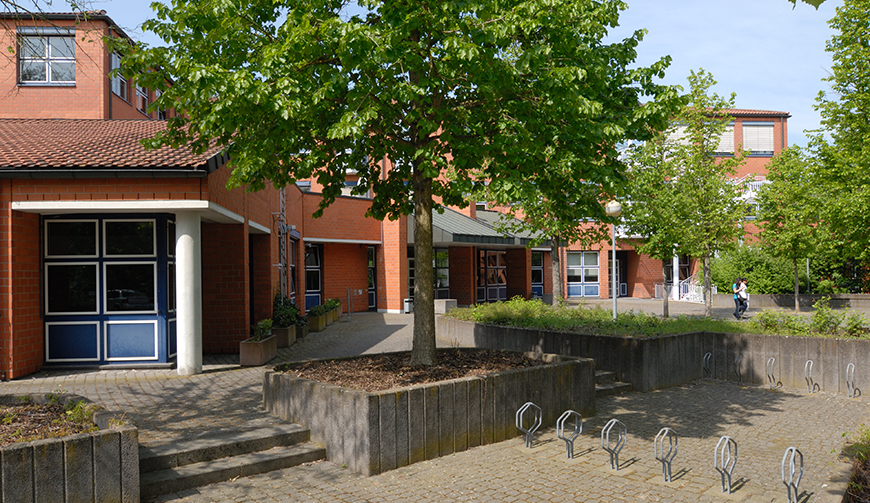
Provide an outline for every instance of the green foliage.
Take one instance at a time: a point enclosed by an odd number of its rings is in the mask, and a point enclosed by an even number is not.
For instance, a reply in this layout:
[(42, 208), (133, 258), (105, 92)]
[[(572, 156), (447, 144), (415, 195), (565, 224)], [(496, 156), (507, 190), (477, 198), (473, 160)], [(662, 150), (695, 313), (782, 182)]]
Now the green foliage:
[(17, 398), (18, 402), (23, 403), (29, 403), (32, 401), (32, 397), (29, 395), (22, 395)]
[(848, 337), (854, 337), (856, 338), (868, 336), (868, 321), (863, 313), (851, 313), (846, 316), (841, 328), (844, 335)]
[(717, 156), (718, 144), (731, 119), (723, 110), (734, 108), (735, 94), (726, 99), (710, 91), (717, 81), (702, 69), (689, 75), (690, 89), (683, 108), (672, 120), (669, 128), (647, 143), (630, 147), (625, 153), (631, 164), (629, 190), (631, 201), (624, 215), (630, 233), (642, 236), (642, 241), (635, 246), (637, 250), (658, 259), (674, 257), (676, 250), (703, 259), (705, 264), (706, 315), (711, 316), (712, 309), (706, 262), (719, 250), (736, 239), (743, 231), (739, 225), (745, 214), (745, 208), (739, 200), (744, 187), (733, 180), (736, 170), (744, 161), (743, 153), (738, 151), (732, 156)]
[(292, 326), (296, 323), (296, 319), (299, 315), (298, 307), (290, 301), (290, 299), (278, 292), (274, 297), (272, 314), (273, 326), (284, 328)]
[[(772, 256), (766, 246), (748, 246), (743, 245), (721, 251), (711, 262), (711, 278), (719, 293), (729, 293), (736, 277), (746, 277), (748, 281), (748, 290), (750, 294), (781, 294), (794, 293), (793, 266), (789, 260)], [(801, 285), (806, 286), (806, 275), (801, 268)]]
[(264, 319), (257, 322), (257, 324), (253, 327), (251, 341), (258, 342), (263, 340), (270, 336), (273, 324), (273, 319)]
[[(67, 419), (72, 422), (80, 425), (93, 423), (93, 415), (95, 411), (100, 410), (100, 406), (93, 404), (89, 404), (82, 400), (72, 400), (65, 405), (64, 409)], [(99, 429), (94, 426), (94, 430)]]
[(327, 301), (325, 304), (327, 310), (333, 310), (338, 309), (341, 307), (341, 303), (339, 299), (337, 298), (329, 298), (331, 299), (327, 299)]
[(317, 305), (308, 310), (308, 316), (316, 317), (325, 315), (329, 310), (326, 305)]
[(816, 333), (824, 335), (832, 335), (837, 333), (845, 315), (840, 313), (836, 313), (830, 306), (830, 297), (822, 297), (812, 305), (815, 310), (811, 319), (811, 329)]

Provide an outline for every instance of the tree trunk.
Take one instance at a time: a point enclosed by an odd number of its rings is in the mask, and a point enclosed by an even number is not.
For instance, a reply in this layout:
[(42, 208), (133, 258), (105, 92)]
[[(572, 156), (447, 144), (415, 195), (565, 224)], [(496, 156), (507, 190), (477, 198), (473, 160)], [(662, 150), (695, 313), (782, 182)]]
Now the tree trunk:
[(415, 167), (412, 180), (414, 191), (413, 195), (415, 212), (414, 246), (415, 258), (414, 317), (413, 339), (410, 366), (432, 366), (437, 360), (436, 348), (434, 302), (434, 286), (432, 222), (432, 180), (424, 175), (422, 168)]
[(564, 298), (562, 286), (561, 265), (560, 248), (559, 246), (560, 240), (555, 236), (551, 238), (551, 261), (552, 269), (551, 273), (552, 277), (552, 292), (553, 298), (552, 305), (556, 306), (560, 305), (563, 298)]
[(669, 265), (663, 259), (662, 262), (663, 286), (663, 318), (669, 318), (669, 293), (668, 289), (667, 274)]
[(705, 299), (705, 317), (712, 317), (712, 286), (711, 281), (710, 258), (710, 253), (705, 253), (703, 260), (703, 269), (704, 281), (703, 286)]
[(799, 283), (798, 264), (796, 258), (793, 259), (794, 273), (794, 306), (795, 312), (800, 312), (799, 299)]

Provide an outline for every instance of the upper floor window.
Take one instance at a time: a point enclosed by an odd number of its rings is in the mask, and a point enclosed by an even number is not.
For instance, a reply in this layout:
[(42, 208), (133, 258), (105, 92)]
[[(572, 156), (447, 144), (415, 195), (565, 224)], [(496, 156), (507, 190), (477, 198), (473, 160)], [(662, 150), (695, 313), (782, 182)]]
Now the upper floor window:
[(76, 71), (75, 52), (75, 31), (70, 29), (56, 28), (18, 28), (19, 42), (20, 84), (49, 84), (68, 85), (75, 84)]
[(749, 151), (749, 155), (768, 156), (774, 155), (774, 122), (743, 122), (743, 149)]
[(721, 133), (716, 151), (717, 154), (734, 154), (734, 123), (732, 122), (726, 126), (725, 130)]
[[(129, 101), (128, 90), (128, 85), (126, 79), (119, 75), (112, 77), (112, 91), (117, 95), (126, 101)], [(121, 56), (114, 52), (111, 57), (111, 66), (112, 70), (120, 69), (120, 62)]]
[(148, 89), (137, 85), (136, 90), (137, 109), (144, 113), (148, 114), (147, 113), (148, 100), (149, 96)]
[[(157, 112), (157, 120), (167, 120), (167, 112), (166, 108), (157, 108), (156, 114)], [(155, 96), (155, 100), (159, 99), (162, 94), (163, 93), (159, 90), (154, 90)]]

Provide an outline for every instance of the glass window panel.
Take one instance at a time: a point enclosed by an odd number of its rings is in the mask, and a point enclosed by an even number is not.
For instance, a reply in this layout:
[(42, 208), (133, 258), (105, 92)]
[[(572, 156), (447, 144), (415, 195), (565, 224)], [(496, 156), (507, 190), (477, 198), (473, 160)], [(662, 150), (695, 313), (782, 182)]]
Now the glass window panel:
[(75, 82), (75, 62), (55, 62), (57, 61), (51, 63), (51, 82)]
[(96, 294), (97, 288), (97, 264), (51, 264), (47, 266), (48, 313), (92, 313), (98, 311)]
[(505, 267), (506, 265), (505, 261), (506, 253), (504, 252), (498, 252), (496, 253), (497, 261), (497, 266), (500, 267)]
[(485, 268), (486, 266), (486, 262), (485, 255), (486, 257), (486, 252), (481, 250), (481, 251), (477, 252), (479, 253), (479, 267), (481, 268)]
[(46, 75), (46, 64), (42, 61), (22, 61), (21, 66), (21, 82), (46, 82), (47, 78)]
[(436, 250), (435, 255), (435, 263), (436, 267), (444, 268), (449, 267), (449, 252), (446, 250)]
[(320, 270), (306, 270), (306, 291), (313, 292), (320, 292)]
[(478, 286), (483, 286), (487, 283), (485, 283), (486, 277), (486, 270), (484, 269), (480, 269), (478, 275)]
[(490, 267), (496, 267), (498, 264), (498, 260), (497, 253), (495, 252), (487, 252), (487, 266)]
[(154, 221), (105, 221), (106, 234), (105, 238), (106, 246), (106, 254), (111, 256), (154, 255), (155, 251), (154, 240)]
[(106, 296), (106, 308), (108, 312), (127, 311), (155, 311), (155, 274), (156, 263), (147, 264), (106, 264), (105, 270)]
[(543, 284), (544, 277), (544, 273), (542, 269), (533, 269), (531, 272), (532, 283), (535, 284)]
[(175, 263), (169, 263), (167, 266), (167, 307), (169, 311), (176, 311), (176, 274)]
[(93, 221), (89, 222), (78, 222), (51, 221), (46, 222), (47, 236), (46, 252), (47, 256), (97, 256), (96, 242), (97, 234), (97, 223)]
[(570, 283), (582, 283), (581, 269), (567, 269), (567, 281)]
[(503, 285), (507, 284), (506, 283), (506, 270), (504, 269), (499, 269), (497, 272), (498, 284)]
[(543, 267), (543, 253), (541, 252), (532, 252), (531, 255), (531, 263), (532, 267)]
[(373, 272), (374, 271), (370, 270), (368, 272), (368, 288), (370, 289), (374, 288), (374, 283)]
[(21, 52), (20, 56), (24, 58), (44, 58), (47, 56), (46, 51), (46, 38), (39, 36), (35, 36), (33, 37), (22, 37), (21, 42)]
[(584, 281), (588, 283), (598, 283), (598, 269), (586, 268), (584, 271)]
[(50, 56), (52, 58), (68, 58), (75, 59), (75, 43), (73, 37), (50, 37), (49, 42), (51, 51)]
[(598, 257), (598, 252), (585, 252), (583, 255), (583, 265), (588, 266), (599, 266)]
[(487, 273), (487, 284), (490, 285), (497, 285), (497, 277), (496, 270), (488, 270)]
[(317, 248), (306, 248), (305, 261), (305, 265), (308, 267), (319, 267), (320, 262), (319, 258), (319, 254)]
[(174, 221), (167, 221), (167, 255), (171, 257), (175, 255), (176, 237), (176, 225)]
[(370, 247), (367, 253), (368, 257), (367, 259), (368, 263), (368, 267), (374, 267), (375, 265), (375, 249)]
[(574, 253), (572, 252), (567, 254), (567, 266), (581, 266), (581, 253)]
[(449, 271), (446, 269), (436, 269), (436, 279), (435, 284), (436, 288), (445, 288), (449, 287)]

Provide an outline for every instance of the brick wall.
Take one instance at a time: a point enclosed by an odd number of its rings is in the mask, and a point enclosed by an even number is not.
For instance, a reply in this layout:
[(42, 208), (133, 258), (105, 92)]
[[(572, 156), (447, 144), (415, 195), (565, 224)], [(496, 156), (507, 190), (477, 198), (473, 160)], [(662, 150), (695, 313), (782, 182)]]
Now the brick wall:
[(37, 179), (33, 180), (17, 179), (13, 181), (10, 189), (12, 201), (95, 201), (118, 200), (196, 200), (206, 198), (205, 180), (197, 178), (167, 178), (159, 179), (111, 178), (91, 178), (87, 179)]
[(507, 298), (509, 299), (515, 296), (520, 296), (529, 299), (531, 296), (531, 250), (524, 248), (519, 249), (508, 249), (505, 256), (507, 269)]
[(323, 247), (323, 281), (324, 301), (329, 298), (337, 298), (341, 301), (343, 312), (347, 312), (347, 289), (352, 290), (354, 312), (368, 311), (368, 287), (367, 246), (358, 244), (326, 243)]
[(382, 222), (383, 234), (383, 246), (378, 249), (378, 310), (387, 310), (398, 311), (403, 309), (403, 302), (408, 296), (407, 217), (401, 217), (394, 221), (386, 220)]
[(475, 248), (471, 247), (449, 247), (449, 269), (450, 297), (456, 299), (458, 305), (472, 305), (476, 303), (476, 271)]
[[(253, 272), (253, 277), (248, 279), (253, 285), (252, 291), (253, 295), (253, 318), (251, 324), (259, 322), (257, 321), (272, 317), (272, 303), (274, 292), (277, 288), (277, 268), (272, 265), (277, 263), (277, 249), (273, 255), (272, 236), (264, 234), (248, 234), (250, 244), (251, 256), (249, 257)], [(276, 277), (273, 281), (273, 272)], [(277, 243), (277, 239), (273, 240)]]
[(203, 301), (203, 353), (238, 353), (238, 342), (248, 338), (251, 321), (249, 314), (248, 256), (248, 245), (246, 227), (242, 224), (218, 224), (202, 223), (202, 279)]

